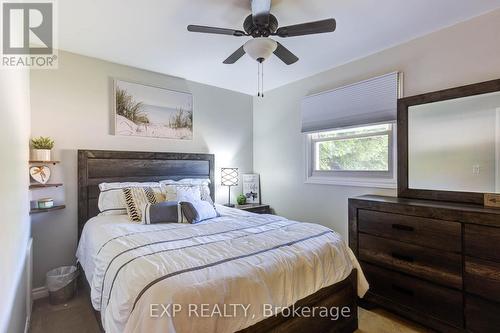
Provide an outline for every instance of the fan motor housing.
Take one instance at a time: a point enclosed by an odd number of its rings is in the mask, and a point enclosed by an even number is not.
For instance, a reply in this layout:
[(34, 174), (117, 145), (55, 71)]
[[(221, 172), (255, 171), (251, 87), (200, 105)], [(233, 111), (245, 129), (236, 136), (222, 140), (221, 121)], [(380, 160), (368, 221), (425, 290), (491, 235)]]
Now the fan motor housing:
[(258, 26), (254, 24), (252, 15), (249, 15), (245, 20), (243, 24), (243, 28), (248, 34), (255, 38), (258, 37), (268, 37), (277, 30), (278, 26), (278, 22), (277, 18), (273, 15), (269, 13), (269, 24), (266, 26)]

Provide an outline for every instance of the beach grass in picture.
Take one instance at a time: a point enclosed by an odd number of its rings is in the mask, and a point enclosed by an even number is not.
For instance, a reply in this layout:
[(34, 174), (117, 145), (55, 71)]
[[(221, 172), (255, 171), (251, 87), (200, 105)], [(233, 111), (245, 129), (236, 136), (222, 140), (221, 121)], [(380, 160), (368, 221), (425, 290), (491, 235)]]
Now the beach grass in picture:
[(193, 136), (193, 99), (191, 94), (155, 87), (117, 80), (115, 80), (114, 92), (115, 94), (115, 135), (149, 137), (187, 140), (191, 140)]

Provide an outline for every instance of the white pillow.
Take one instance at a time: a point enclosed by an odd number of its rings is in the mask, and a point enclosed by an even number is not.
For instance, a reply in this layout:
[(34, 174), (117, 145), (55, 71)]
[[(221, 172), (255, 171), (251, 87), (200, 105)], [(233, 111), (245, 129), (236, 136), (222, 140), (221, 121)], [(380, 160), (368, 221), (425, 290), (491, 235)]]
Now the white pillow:
[(182, 201), (177, 198), (177, 192), (181, 189), (182, 193), (190, 192), (198, 199), (204, 200), (209, 202), (213, 204), (210, 194), (210, 187), (209, 189), (210, 179), (194, 179), (186, 178), (178, 181), (170, 180), (166, 180), (160, 181), (160, 183), (168, 201)]
[(189, 178), (185, 178), (177, 181), (173, 180), (163, 180), (159, 182), (162, 184), (181, 184), (200, 185), (209, 185), (210, 183), (210, 179), (205, 179)]
[(99, 188), (101, 191), (113, 189), (121, 189), (131, 187), (153, 187), (151, 188), (159, 187), (161, 186), (159, 182), (121, 182), (105, 183), (105, 182), (99, 184)]
[(182, 184), (162, 184), (162, 190), (166, 197), (166, 201), (182, 201), (178, 198), (181, 196), (189, 196), (201, 201), (201, 195), (200, 186), (196, 185)]
[(125, 182), (121, 183), (103, 183), (99, 184), (100, 193), (98, 200), (98, 207), (100, 211), (100, 215), (127, 215), (127, 207), (124, 195), (122, 190), (123, 188), (144, 187), (151, 187), (156, 192), (161, 193), (161, 187), (160, 183), (156, 182), (146, 182), (142, 183), (138, 182)]

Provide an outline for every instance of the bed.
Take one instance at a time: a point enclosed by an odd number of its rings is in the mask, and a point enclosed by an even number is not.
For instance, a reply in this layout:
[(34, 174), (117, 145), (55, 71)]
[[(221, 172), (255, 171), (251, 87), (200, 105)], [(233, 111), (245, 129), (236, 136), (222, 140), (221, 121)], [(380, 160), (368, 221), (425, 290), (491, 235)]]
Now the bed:
[(220, 206), (216, 207), (222, 216), (194, 225), (181, 223), (149, 225), (133, 224), (123, 215), (98, 216), (97, 200), (99, 195), (98, 184), (105, 182), (149, 182), (167, 179), (199, 178), (211, 180), (211, 194), (213, 199), (214, 189), (214, 156), (209, 154), (157, 153), (82, 150), (78, 152), (78, 228), (79, 244), (77, 256), (89, 291), (89, 297), (98, 319), (106, 332), (295, 332), (352, 332), (357, 329), (357, 298), (366, 292), (367, 284), (354, 256), (337, 233), (320, 225), (293, 221), (275, 215), (260, 215)]

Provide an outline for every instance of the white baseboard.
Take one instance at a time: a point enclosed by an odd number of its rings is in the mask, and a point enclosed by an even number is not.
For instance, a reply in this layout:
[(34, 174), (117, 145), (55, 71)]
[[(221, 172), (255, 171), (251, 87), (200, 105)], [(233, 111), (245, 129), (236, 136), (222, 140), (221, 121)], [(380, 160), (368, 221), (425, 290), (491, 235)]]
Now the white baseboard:
[(40, 287), (32, 289), (32, 294), (33, 300), (35, 300), (47, 297), (49, 296), (48, 290), (46, 286), (42, 286), (44, 287)]

